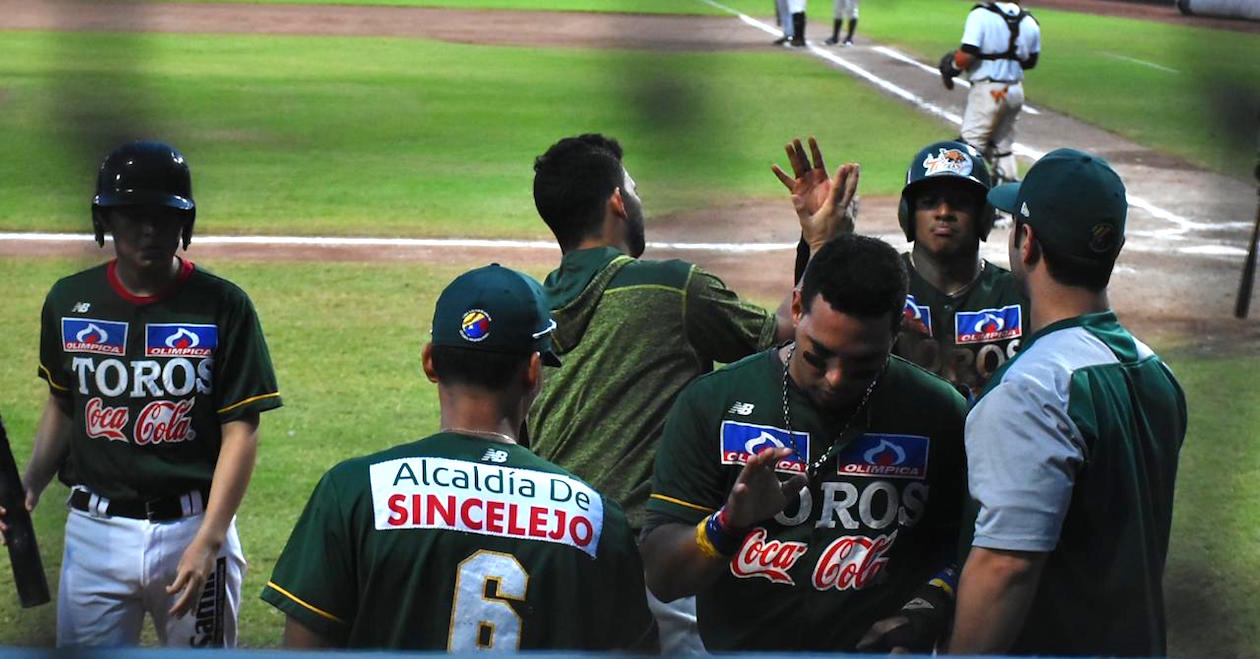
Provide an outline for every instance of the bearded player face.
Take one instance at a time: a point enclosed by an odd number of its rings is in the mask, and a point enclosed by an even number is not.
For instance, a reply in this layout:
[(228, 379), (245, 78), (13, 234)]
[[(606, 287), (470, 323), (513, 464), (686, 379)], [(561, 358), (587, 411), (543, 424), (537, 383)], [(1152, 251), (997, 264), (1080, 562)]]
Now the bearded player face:
[(645, 223), (642, 203), (637, 193), (637, 185), (628, 172), (623, 169), (624, 181), (622, 192), (622, 199), (626, 214), (626, 242), (630, 256), (637, 258), (641, 256), (645, 250)]

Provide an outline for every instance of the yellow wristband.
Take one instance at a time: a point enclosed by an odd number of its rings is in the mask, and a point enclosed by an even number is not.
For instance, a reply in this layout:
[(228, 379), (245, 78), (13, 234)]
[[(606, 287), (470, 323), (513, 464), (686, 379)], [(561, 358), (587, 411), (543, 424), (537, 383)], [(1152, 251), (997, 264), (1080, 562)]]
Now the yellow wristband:
[(708, 518), (706, 517), (699, 522), (696, 527), (696, 543), (705, 556), (711, 558), (727, 558), (717, 550), (708, 537), (707, 528)]
[(945, 580), (938, 578), (932, 578), (927, 585), (939, 588), (945, 592), (948, 596), (953, 597), (954, 595), (954, 590)]

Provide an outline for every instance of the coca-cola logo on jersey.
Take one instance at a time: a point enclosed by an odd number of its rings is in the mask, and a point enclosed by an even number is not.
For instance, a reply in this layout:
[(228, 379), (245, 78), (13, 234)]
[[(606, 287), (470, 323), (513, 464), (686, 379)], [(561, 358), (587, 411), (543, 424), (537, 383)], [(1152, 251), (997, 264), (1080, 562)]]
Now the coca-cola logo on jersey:
[(807, 544), (802, 542), (767, 540), (768, 533), (766, 529), (758, 527), (747, 539), (730, 564), (731, 573), (738, 578), (762, 577), (779, 584), (792, 585), (796, 584), (788, 572), (807, 551)]
[(893, 533), (872, 538), (861, 536), (844, 536), (833, 541), (823, 552), (814, 570), (812, 579), (814, 587), (821, 591), (830, 589), (843, 590), (858, 590), (871, 586), (883, 570), (888, 560), (885, 554), (894, 544), (897, 534), (895, 530)]
[(164, 401), (154, 401), (147, 404), (136, 419), (134, 443), (139, 445), (186, 442), (195, 438), (195, 432), (192, 428), (191, 412), (195, 403), (195, 399), (187, 399), (176, 402)]
[(129, 410), (125, 407), (106, 407), (100, 397), (94, 397), (88, 401), (85, 410), (85, 419), (86, 431), (89, 438), (103, 438), (112, 441), (128, 441), (123, 431), (129, 419)]

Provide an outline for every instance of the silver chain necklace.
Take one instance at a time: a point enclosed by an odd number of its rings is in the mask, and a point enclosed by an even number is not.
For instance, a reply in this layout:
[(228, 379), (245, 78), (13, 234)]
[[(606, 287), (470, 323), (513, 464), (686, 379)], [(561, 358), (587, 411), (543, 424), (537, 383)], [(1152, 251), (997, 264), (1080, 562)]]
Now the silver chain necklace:
[[(834, 437), (831, 443), (815, 462), (808, 464), (807, 475), (811, 480), (816, 476), (819, 469), (830, 457), (838, 442), (849, 429), (854, 421), (864, 409), (872, 393), (887, 367), (887, 360), (885, 367), (866, 389), (859, 403), (842, 428)], [(785, 425), (793, 450), (799, 453), (791, 421), (789, 401), (789, 367), (796, 348), (795, 341), (789, 349), (788, 355), (784, 362), (784, 372), (782, 382), (782, 412)], [(804, 458), (808, 462), (808, 454)]]

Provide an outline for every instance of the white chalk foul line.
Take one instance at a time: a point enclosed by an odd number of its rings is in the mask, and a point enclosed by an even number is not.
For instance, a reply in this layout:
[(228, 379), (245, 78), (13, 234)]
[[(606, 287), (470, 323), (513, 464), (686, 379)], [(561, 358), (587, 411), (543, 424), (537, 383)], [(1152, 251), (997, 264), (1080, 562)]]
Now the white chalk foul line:
[(1179, 70), (1167, 67), (1151, 62), (1106, 51), (1097, 51), (1102, 55), (1116, 59), (1129, 62), (1170, 73), (1177, 74), (1182, 73)]
[[(929, 113), (961, 126), (962, 116), (947, 110), (890, 81), (886, 80), (847, 60), (808, 41), (808, 50), (820, 58), (830, 62)], [(1157, 219), (1171, 223), (1184, 233), (1195, 229), (1216, 228), (1215, 224), (1197, 222), (1157, 206), (1142, 198), (1129, 194), (1128, 200), (1131, 206), (1144, 210)], [(780, 31), (767, 24), (713, 0), (697, 0), (739, 18), (741, 22), (773, 34), (780, 34)], [(1047, 153), (1018, 142), (1011, 147), (1016, 154), (1037, 160)]]

